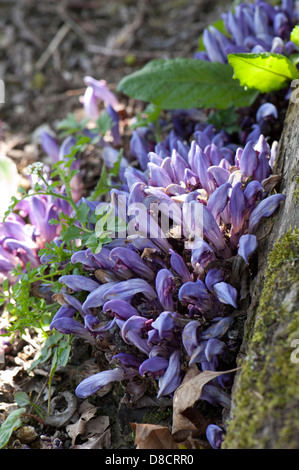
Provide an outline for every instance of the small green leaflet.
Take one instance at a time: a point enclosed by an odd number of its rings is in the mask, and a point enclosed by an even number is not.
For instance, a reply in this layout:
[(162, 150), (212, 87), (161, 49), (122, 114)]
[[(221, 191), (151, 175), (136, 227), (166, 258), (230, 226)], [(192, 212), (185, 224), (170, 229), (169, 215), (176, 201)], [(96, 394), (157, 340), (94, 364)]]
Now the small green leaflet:
[(299, 25), (296, 25), (292, 31), (291, 34), (290, 39), (298, 48), (299, 46)]
[(154, 60), (145, 65), (142, 69), (123, 78), (118, 85), (118, 90), (133, 98), (153, 103), (163, 109), (189, 109), (193, 107), (215, 108), (224, 109), (232, 106), (241, 107), (248, 106), (253, 103), (258, 93), (254, 90), (244, 90), (237, 81), (233, 79), (233, 70), (230, 65), (185, 58), (167, 59), (160, 59)]
[(19, 408), (19, 409), (12, 411), (8, 416), (0, 428), (0, 449), (2, 449), (8, 442), (14, 430), (18, 429), (22, 424), (20, 417), (27, 410), (24, 408)]
[(234, 70), (234, 78), (238, 79), (242, 86), (258, 90), (263, 93), (267, 93), (279, 90), (287, 87), (290, 82), (294, 79), (299, 78), (299, 72), (295, 65), (285, 56), (280, 54), (264, 52), (259, 54), (249, 53), (228, 54), (228, 60)]

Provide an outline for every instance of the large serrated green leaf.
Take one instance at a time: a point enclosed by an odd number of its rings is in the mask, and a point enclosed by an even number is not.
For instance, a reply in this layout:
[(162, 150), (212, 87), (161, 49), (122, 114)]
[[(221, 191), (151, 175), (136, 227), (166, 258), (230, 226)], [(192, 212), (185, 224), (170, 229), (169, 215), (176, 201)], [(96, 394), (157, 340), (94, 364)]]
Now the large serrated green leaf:
[(264, 52), (266, 53), (246, 53), (228, 54), (228, 60), (234, 70), (234, 77), (239, 80), (242, 86), (258, 90), (267, 93), (285, 88), (294, 79), (299, 78), (299, 72), (295, 65), (285, 56), (280, 54)]
[(140, 70), (123, 78), (118, 86), (118, 90), (133, 98), (153, 103), (163, 109), (189, 109), (195, 107), (213, 108), (224, 109), (232, 106), (239, 107), (250, 106), (257, 96), (256, 90), (244, 90), (237, 81), (233, 79), (233, 70), (230, 65), (185, 58), (167, 59), (159, 59), (151, 61)]

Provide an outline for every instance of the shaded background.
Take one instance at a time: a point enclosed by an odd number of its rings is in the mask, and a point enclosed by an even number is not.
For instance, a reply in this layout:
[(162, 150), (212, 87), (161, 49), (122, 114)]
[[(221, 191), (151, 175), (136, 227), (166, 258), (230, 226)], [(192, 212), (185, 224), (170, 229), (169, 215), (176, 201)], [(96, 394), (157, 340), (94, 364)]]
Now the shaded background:
[[(148, 61), (155, 58), (168, 58), (180, 56), (191, 57), (197, 48), (199, 38), (203, 28), (221, 17), (221, 13), (231, 7), (231, 2), (202, 0), (176, 0), (172, 1), (150, 0), (128, 1), (102, 0), (51, 0), (46, 2), (37, 0), (0, 0), (0, 78), (4, 80), (6, 89), (6, 103), (0, 107), (0, 117), (13, 133), (28, 134), (45, 122), (51, 124), (62, 118), (79, 105), (78, 98), (82, 92), (84, 75), (90, 75), (98, 79), (105, 79), (113, 91), (122, 77), (141, 67)], [(16, 153), (12, 152), (12, 157), (16, 157)]]

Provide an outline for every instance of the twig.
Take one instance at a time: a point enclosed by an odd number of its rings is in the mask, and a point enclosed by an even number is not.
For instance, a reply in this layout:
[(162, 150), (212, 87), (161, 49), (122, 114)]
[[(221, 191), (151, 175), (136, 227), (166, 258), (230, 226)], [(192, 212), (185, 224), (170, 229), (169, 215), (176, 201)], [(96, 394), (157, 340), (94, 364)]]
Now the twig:
[(64, 23), (58, 31), (48, 46), (39, 59), (36, 64), (36, 69), (41, 70), (45, 65), (49, 59), (59, 46), (60, 44), (71, 29), (69, 25)]

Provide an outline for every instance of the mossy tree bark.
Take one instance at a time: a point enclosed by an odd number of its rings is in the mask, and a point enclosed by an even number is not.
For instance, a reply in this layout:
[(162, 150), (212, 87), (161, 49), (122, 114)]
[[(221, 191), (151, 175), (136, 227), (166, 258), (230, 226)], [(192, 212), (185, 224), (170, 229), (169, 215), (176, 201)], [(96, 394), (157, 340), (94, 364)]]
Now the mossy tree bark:
[(250, 294), (251, 300), (245, 325), (244, 337), (238, 361), (241, 368), (236, 377), (233, 389), (231, 413), (227, 423), (227, 433), (222, 447), (228, 449), (299, 449), (299, 271), (298, 267), (299, 253), (298, 171), (299, 165), (299, 104), (290, 103), (286, 117), (277, 155), (274, 172), (283, 178), (277, 190), (286, 195), (286, 200), (272, 218), (260, 226), (258, 237), (262, 237), (273, 223), (272, 231), (259, 243), (257, 274), (251, 283)]

